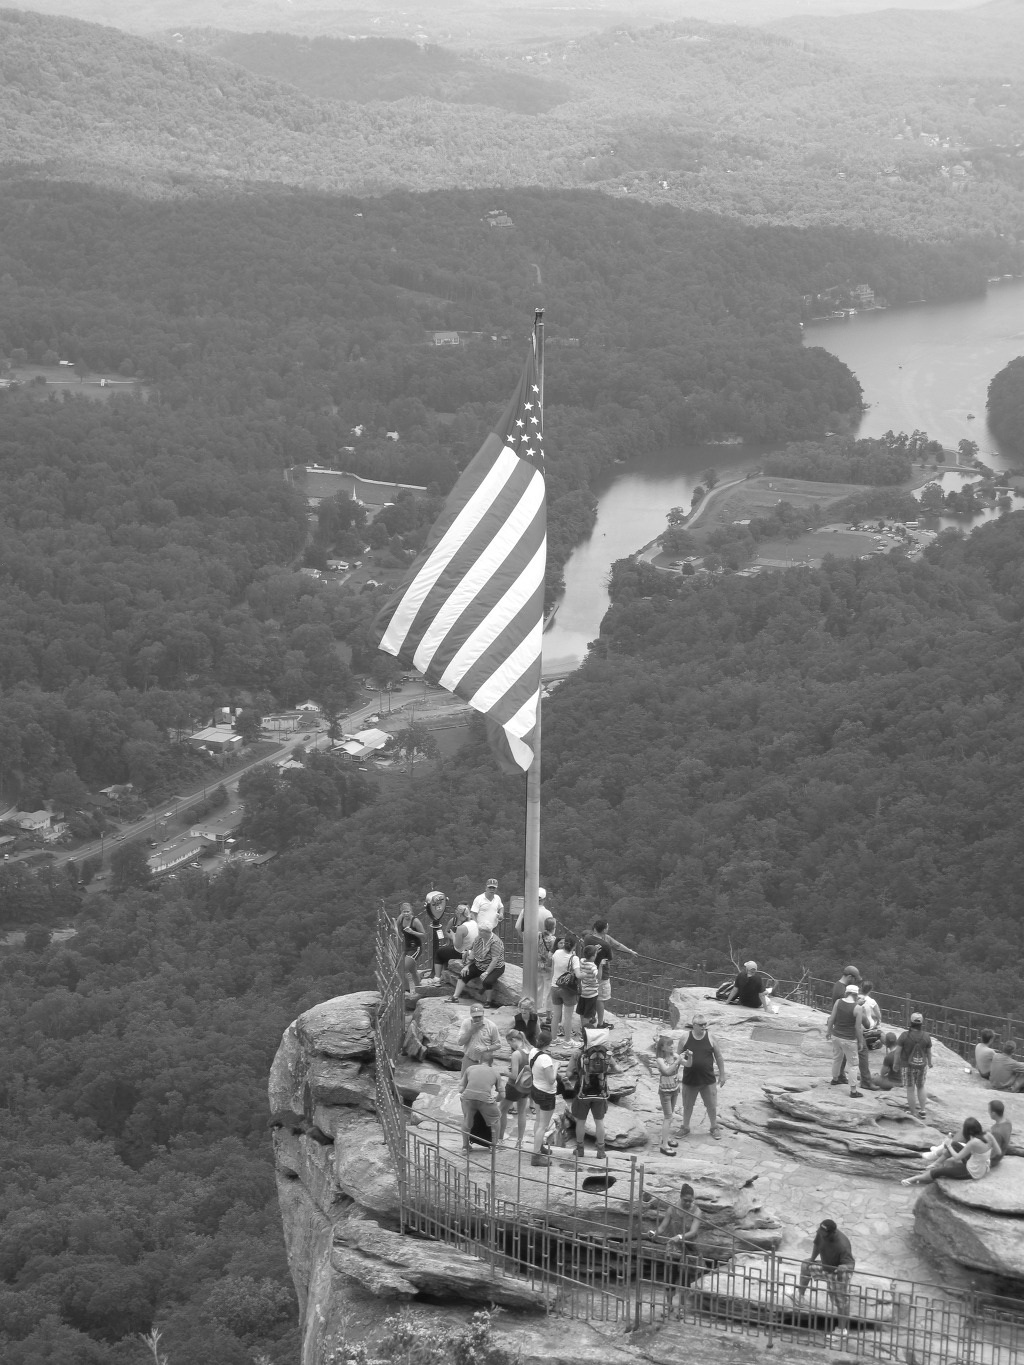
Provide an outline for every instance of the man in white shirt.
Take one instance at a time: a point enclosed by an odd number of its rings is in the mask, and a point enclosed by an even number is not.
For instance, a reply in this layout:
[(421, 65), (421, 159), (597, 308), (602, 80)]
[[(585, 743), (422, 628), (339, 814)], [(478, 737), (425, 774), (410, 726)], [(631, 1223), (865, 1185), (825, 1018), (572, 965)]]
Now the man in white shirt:
[(498, 884), (496, 879), (492, 878), (487, 881), (485, 891), (477, 896), (470, 907), (470, 914), (474, 917), (480, 929), (494, 929), (499, 921), (504, 918), (504, 906), (497, 890)]
[[(479, 935), (479, 929), (476, 922), (470, 918), (468, 905), (462, 903), (457, 907), (453, 930), (450, 936), (450, 942), (441, 948), (438, 955), (440, 965), (451, 970), (460, 970), (464, 954), (473, 947)], [(455, 960), (459, 964), (457, 968), (452, 969), (450, 965)]]

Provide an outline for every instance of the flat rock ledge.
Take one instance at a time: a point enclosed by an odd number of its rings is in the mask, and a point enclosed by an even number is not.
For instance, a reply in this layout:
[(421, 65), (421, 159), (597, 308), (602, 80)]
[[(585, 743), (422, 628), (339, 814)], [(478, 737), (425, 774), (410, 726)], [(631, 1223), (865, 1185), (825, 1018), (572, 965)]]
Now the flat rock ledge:
[(1008, 1155), (981, 1181), (939, 1181), (923, 1188), (915, 1207), (915, 1228), (918, 1235), (935, 1251), (973, 1269), (983, 1271), (1011, 1280), (1024, 1281), (1024, 1159)]
[[(902, 1093), (867, 1092), (860, 1100), (829, 1084), (830, 1060), (821, 1014), (795, 1002), (779, 1001), (779, 1014), (750, 1013), (684, 990), (673, 992), (674, 1030), (681, 1036), (699, 1003), (727, 1060), (729, 1080), (719, 1095), (720, 1142), (712, 1139), (701, 1110), (674, 1158), (658, 1152), (660, 1112), (652, 1048), (665, 1027), (649, 1020), (616, 1018), (612, 1046), (616, 1067), (608, 1120), (608, 1162), (596, 1162), (592, 1134), (583, 1160), (557, 1146), (541, 1183), (520, 1177), (511, 1116), (508, 1144), (495, 1153), (495, 1193), (530, 1211), (539, 1198), (553, 1224), (571, 1230), (581, 1216), (614, 1229), (627, 1220), (628, 1192), (641, 1160), (650, 1221), (686, 1178), (706, 1216), (700, 1246), (711, 1261), (733, 1249), (779, 1249), (786, 1258), (806, 1254), (808, 1231), (827, 1213), (857, 1224), (858, 1263), (875, 1276), (870, 1239), (885, 1236), (884, 1269), (891, 1275), (930, 1280), (921, 1259), (945, 1258), (950, 1276), (980, 1271), (1024, 1283), (1024, 1168), (1019, 1141), (992, 1175), (980, 1182), (940, 1183), (915, 1194), (898, 1186), (898, 1177), (920, 1170), (922, 1154), (971, 1113), (983, 1117), (990, 1092), (957, 1056), (939, 1047), (929, 1082), (930, 1121), (910, 1117)], [(414, 1311), (465, 1314), (491, 1302), (504, 1308), (506, 1328), (521, 1334), (524, 1362), (572, 1358), (572, 1339), (557, 1338), (552, 1318), (541, 1318), (545, 1294), (441, 1243), (418, 1239), (400, 1232), (399, 1182), (376, 1113), (373, 1027), (379, 1002), (376, 992), (362, 992), (322, 1002), (285, 1029), (270, 1075), (269, 1096), (279, 1196), (289, 1261), (297, 1291), (304, 1334), (301, 1365), (320, 1365), (329, 1340), (337, 1340), (358, 1304), (372, 1326), (388, 1303), (414, 1302)], [(466, 1167), (475, 1182), (489, 1181), (490, 1151), (462, 1155), (457, 1088), (462, 1055), (456, 1036), (469, 1011), (433, 996), (423, 999), (424, 1026), (442, 1064), (400, 1060), (395, 1079), (429, 1155), (438, 1146)], [(661, 1359), (654, 1339), (615, 1344), (614, 1359)], [(1024, 1129), (1024, 1096), (1002, 1095), (1018, 1134)], [(513, 1006), (487, 1012), (502, 1036), (512, 1024)], [(712, 1298), (724, 1292), (725, 1281), (710, 1271), (700, 1290)], [(508, 968), (505, 999), (519, 999), (518, 969)], [(770, 1200), (787, 1208), (785, 1224), (767, 1207)], [(563, 1064), (570, 1048), (557, 1042), (551, 1052)]]

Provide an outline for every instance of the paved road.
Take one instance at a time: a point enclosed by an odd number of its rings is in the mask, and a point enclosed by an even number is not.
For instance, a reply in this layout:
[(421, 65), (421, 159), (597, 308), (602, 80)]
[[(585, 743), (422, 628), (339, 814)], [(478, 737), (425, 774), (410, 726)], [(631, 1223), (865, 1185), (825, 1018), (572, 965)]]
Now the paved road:
[[(183, 790), (180, 795), (162, 802), (153, 813), (122, 827), (116, 832), (73, 849), (56, 852), (54, 860), (48, 866), (60, 866), (69, 861), (79, 862), (102, 853), (106, 857), (120, 842), (141, 837), (154, 837), (162, 822), (175, 816), (180, 809), (199, 799), (214, 786), (223, 785), (233, 802), (237, 801), (238, 778), (266, 763), (277, 761), (300, 748), (325, 748), (330, 743), (325, 729), (316, 731), (315, 741), (304, 741), (300, 734), (315, 731), (316, 723), (311, 717), (309, 729), (289, 738), (272, 751), (233, 771), (222, 783), (210, 778)], [(359, 728), (368, 716), (379, 713), (375, 692), (374, 701), (365, 703), (340, 719), (341, 728), (347, 731)], [(239, 810), (229, 822), (232, 827), (240, 822), (243, 813)], [(223, 808), (213, 819), (219, 822), (224, 819), (229, 808)], [(12, 862), (26, 855), (15, 855)]]

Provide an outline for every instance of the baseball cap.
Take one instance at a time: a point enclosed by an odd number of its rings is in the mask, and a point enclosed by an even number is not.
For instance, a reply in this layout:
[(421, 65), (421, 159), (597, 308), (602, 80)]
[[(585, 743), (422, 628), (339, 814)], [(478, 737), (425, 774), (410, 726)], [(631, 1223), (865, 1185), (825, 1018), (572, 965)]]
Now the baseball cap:
[(470, 1016), (483, 1016), (484, 1012), (484, 1007), (482, 1003), (478, 1002), (473, 1002), (470, 1007)]
[(546, 897), (546, 891), (544, 887), (539, 887), (537, 894), (539, 900), (544, 900)]
[(757, 962), (751, 960), (744, 963), (744, 968), (747, 970), (756, 971), (757, 967)]
[(494, 878), (487, 879), (486, 889), (497, 889), (498, 885), (498, 881)]
[(843, 974), (849, 976), (854, 976), (859, 980), (861, 975), (859, 971), (856, 967), (851, 965), (844, 968)]
[(819, 1224), (819, 1229), (831, 1235), (837, 1231), (837, 1225), (834, 1220), (826, 1219)]
[(913, 1012), (910, 1017), (910, 1023), (923, 1023), (923, 1015), (919, 1012)]

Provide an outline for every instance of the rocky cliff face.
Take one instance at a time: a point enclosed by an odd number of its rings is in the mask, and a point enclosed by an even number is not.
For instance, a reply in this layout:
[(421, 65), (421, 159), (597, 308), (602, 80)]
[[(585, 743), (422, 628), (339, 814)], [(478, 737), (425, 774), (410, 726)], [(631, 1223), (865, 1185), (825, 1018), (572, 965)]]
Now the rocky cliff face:
[[(952, 1054), (940, 1052), (932, 1079), (936, 1125), (909, 1118), (902, 1094), (874, 1093), (856, 1101), (830, 1085), (822, 1015), (785, 1001), (778, 1016), (755, 1015), (700, 999), (727, 1061), (728, 1081), (720, 1096), (724, 1138), (714, 1140), (699, 1109), (675, 1159), (658, 1152), (659, 1103), (652, 1051), (659, 1024), (618, 1021), (611, 1130), (618, 1148), (604, 1168), (556, 1150), (545, 1197), (547, 1216), (568, 1230), (596, 1208), (612, 1227), (620, 1205), (587, 1192), (586, 1178), (602, 1171), (625, 1192), (641, 1161), (647, 1196), (673, 1195), (682, 1178), (691, 1182), (706, 1216), (702, 1250), (714, 1258), (734, 1236), (749, 1249), (777, 1247), (783, 1256), (802, 1257), (821, 1218), (832, 1215), (852, 1239), (860, 1271), (963, 1285), (969, 1269), (1023, 1281), (1024, 1163), (1013, 1157), (981, 1184), (904, 1189), (897, 1177), (921, 1169), (920, 1154), (970, 1112), (983, 1115), (989, 1093)], [(402, 1304), (440, 1324), (467, 1319), (479, 1306), (498, 1305), (497, 1331), (526, 1361), (672, 1359), (684, 1335), (691, 1351), (697, 1333), (703, 1360), (731, 1359), (729, 1339), (688, 1326), (650, 1328), (626, 1341), (618, 1328), (552, 1318), (543, 1291), (450, 1247), (400, 1233), (398, 1180), (376, 1115), (373, 1028), (378, 996), (367, 991), (323, 1002), (287, 1028), (270, 1075), (271, 1119), (285, 1238), (303, 1318), (303, 1365), (324, 1365), (340, 1342), (374, 1337), (386, 1310)], [(413, 1124), (442, 1150), (461, 1150), (460, 1136), (443, 1122), (457, 1116), (458, 1029), (466, 1010), (436, 999), (425, 1002), (424, 1021), (440, 1063), (401, 1062), (395, 1076)], [(529, 1214), (530, 1196), (516, 1180), (515, 1152), (502, 1149), (495, 1159), (496, 1190)], [(686, 1024), (699, 998), (682, 990), (673, 999), (677, 1023)], [(1024, 1097), (1004, 1096), (1010, 1116), (1024, 1126)], [(746, 1338), (744, 1360), (756, 1359), (765, 1343)], [(511, 1007), (494, 1015), (502, 1033), (511, 1025)]]

